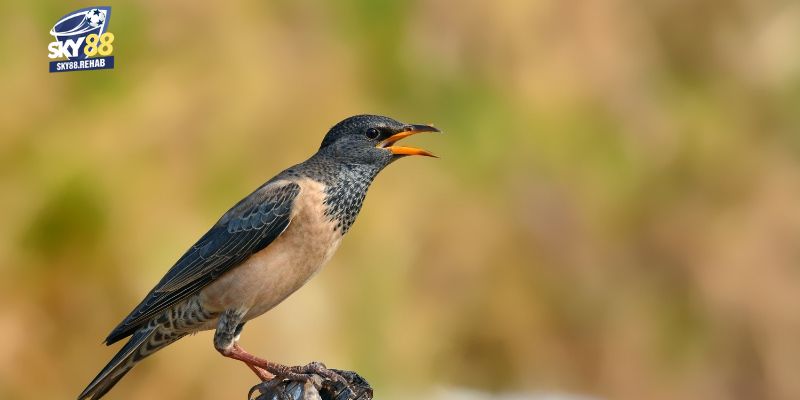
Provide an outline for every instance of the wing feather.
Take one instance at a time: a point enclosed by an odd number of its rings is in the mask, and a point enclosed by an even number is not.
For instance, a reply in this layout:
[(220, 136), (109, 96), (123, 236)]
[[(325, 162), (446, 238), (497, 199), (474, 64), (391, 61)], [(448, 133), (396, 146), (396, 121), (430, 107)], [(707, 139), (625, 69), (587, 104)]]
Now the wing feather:
[(240, 264), (251, 255), (263, 249), (273, 241), (288, 227), (294, 200), (300, 191), (300, 186), (295, 183), (287, 181), (276, 181), (265, 184), (228, 211), (206, 234), (183, 255), (143, 300), (111, 333), (105, 341), (108, 345), (128, 336), (154, 316), (160, 314), (171, 306), (195, 293), (215, 280), (221, 275)]

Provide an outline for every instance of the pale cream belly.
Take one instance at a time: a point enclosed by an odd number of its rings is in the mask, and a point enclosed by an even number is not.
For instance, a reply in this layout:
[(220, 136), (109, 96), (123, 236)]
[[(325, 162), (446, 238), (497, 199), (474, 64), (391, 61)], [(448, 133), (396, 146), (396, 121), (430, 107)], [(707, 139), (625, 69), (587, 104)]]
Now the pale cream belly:
[(297, 182), (302, 188), (295, 201), (290, 224), (280, 236), (264, 249), (253, 255), (242, 264), (223, 275), (200, 292), (200, 300), (203, 307), (210, 312), (221, 312), (227, 309), (238, 309), (246, 312), (245, 321), (260, 315), (274, 307), (306, 283), (331, 257), (341, 241), (341, 234), (335, 229), (335, 224), (328, 221), (323, 208), (324, 188), (321, 184), (308, 180)]

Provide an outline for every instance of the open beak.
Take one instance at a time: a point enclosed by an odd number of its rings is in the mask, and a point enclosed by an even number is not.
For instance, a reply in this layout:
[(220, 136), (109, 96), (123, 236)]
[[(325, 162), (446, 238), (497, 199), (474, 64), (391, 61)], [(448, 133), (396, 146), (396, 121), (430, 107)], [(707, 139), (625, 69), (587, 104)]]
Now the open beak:
[(399, 146), (393, 146), (396, 142), (406, 137), (425, 132), (442, 132), (438, 129), (429, 125), (424, 125), (412, 124), (404, 126), (404, 130), (391, 136), (379, 143), (376, 147), (388, 149), (392, 154), (401, 156), (412, 155), (419, 155), (431, 157), (438, 157), (431, 153), (423, 149)]

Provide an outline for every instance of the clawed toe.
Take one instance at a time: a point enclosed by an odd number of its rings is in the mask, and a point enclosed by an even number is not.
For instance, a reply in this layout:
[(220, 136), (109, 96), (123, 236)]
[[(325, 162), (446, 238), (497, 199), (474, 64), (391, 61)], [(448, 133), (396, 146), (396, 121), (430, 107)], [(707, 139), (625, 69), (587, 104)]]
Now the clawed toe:
[(348, 381), (335, 371), (329, 369), (321, 362), (314, 361), (306, 365), (300, 366), (290, 367), (291, 372), (301, 375), (310, 376), (317, 375), (328, 380), (338, 381), (348, 386)]
[(305, 383), (310, 382), (318, 384), (318, 380), (315, 380), (315, 374), (311, 373), (303, 373), (297, 372), (288, 371), (276, 375), (276, 379), (272, 380), (284, 380), (301, 382)]

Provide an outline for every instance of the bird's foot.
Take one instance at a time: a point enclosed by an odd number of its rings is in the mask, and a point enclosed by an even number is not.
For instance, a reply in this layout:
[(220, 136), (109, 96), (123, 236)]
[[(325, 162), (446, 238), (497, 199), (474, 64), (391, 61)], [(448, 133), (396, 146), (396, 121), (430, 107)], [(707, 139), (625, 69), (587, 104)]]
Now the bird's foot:
[(313, 361), (305, 365), (289, 367), (290, 371), (302, 375), (309, 376), (318, 375), (328, 380), (339, 382), (348, 385), (347, 380), (337, 372), (327, 367), (322, 363), (317, 361)]
[(264, 368), (279, 378), (295, 381), (307, 382), (312, 380), (315, 375), (327, 380), (339, 382), (348, 386), (348, 381), (341, 375), (333, 370), (329, 369), (322, 363), (315, 361), (302, 366), (286, 366), (278, 364), (268, 365), (272, 368)]
[(262, 383), (253, 388), (265, 393), (282, 388), (287, 388), (290, 383), (296, 383), (300, 385), (291, 385), (293, 387), (309, 387), (325, 392), (338, 393), (343, 395), (342, 399), (351, 399), (354, 392), (353, 388), (363, 389), (358, 393), (369, 394), (369, 397), (358, 397), (362, 398), (371, 398), (371, 389), (364, 379), (353, 372), (328, 369), (323, 363), (314, 362), (301, 366), (287, 366), (262, 359), (247, 352), (236, 343), (222, 352), (223, 355), (243, 362), (258, 375)]

